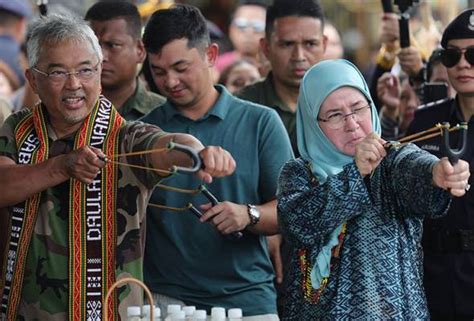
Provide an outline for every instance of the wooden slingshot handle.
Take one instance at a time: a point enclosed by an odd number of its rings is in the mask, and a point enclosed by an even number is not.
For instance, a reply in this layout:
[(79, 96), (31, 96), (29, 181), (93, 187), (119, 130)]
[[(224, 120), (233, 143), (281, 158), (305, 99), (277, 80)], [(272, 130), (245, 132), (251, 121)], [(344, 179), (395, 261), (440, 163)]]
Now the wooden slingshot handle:
[(116, 288), (124, 284), (129, 283), (134, 283), (140, 286), (145, 292), (149, 302), (151, 308), (150, 309), (150, 321), (153, 321), (154, 317), (154, 303), (152, 295), (150, 291), (146, 285), (141, 281), (137, 279), (131, 277), (127, 277), (116, 281), (109, 289), (106, 295), (104, 306), (105, 304), (104, 315), (104, 320), (107, 321), (109, 320), (108, 315), (108, 305), (109, 299), (112, 294)]

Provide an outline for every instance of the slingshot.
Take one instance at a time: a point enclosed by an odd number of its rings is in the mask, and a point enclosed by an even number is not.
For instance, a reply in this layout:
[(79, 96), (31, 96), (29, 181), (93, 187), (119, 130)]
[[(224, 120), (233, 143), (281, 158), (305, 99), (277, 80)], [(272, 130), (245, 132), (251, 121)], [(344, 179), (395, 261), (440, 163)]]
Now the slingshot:
[[(202, 167), (202, 163), (201, 159), (196, 150), (188, 146), (176, 143), (172, 141), (168, 143), (166, 148), (162, 148), (149, 150), (126, 153), (107, 156), (105, 158), (101, 157), (100, 158), (102, 161), (114, 164), (135, 168), (154, 171), (163, 174), (168, 175), (172, 175), (179, 172), (189, 174), (195, 173), (199, 171)], [(182, 152), (186, 154), (190, 157), (194, 164), (190, 167), (186, 167), (178, 166), (174, 165), (170, 170), (166, 170), (151, 168), (144, 166), (137, 165), (119, 162), (111, 159), (113, 159), (125, 156), (136, 156), (155, 153), (162, 152), (167, 152), (172, 150), (176, 150)]]
[[(466, 122), (462, 122), (459, 126), (461, 130), (461, 142), (458, 144), (462, 146), (457, 149), (452, 149), (450, 144), (450, 140), (448, 130), (445, 126), (443, 129), (443, 146), (442, 144), (444, 154), (447, 156), (449, 160), (452, 165), (456, 164), (461, 157), (462, 157), (465, 152), (467, 145), (467, 129), (468, 127)], [(449, 123), (442, 123), (445, 125), (449, 127)]]
[[(170, 176), (177, 173), (192, 174), (198, 172), (203, 166), (202, 161), (196, 150), (188, 146), (173, 142), (169, 142), (166, 148), (155, 149), (151, 150), (133, 152), (108, 156), (105, 158), (101, 157), (100, 159), (106, 162), (123, 166), (153, 171)], [(113, 159), (126, 156), (136, 156), (160, 152), (170, 151), (174, 150), (182, 152), (188, 155), (191, 159), (193, 163), (191, 167), (174, 166), (169, 170), (156, 169), (143, 166), (125, 163), (112, 160)], [(196, 189), (186, 189), (178, 188), (161, 184), (157, 184), (155, 187), (179, 193), (190, 194), (196, 194), (201, 193), (215, 206), (219, 203), (218, 199), (209, 191), (205, 185), (201, 185)], [(189, 203), (184, 207), (174, 207), (150, 203), (147, 205), (166, 210), (179, 212), (189, 210), (198, 218), (202, 217), (203, 213), (191, 203)], [(230, 234), (233, 239), (238, 239), (243, 236), (242, 232), (238, 231)]]
[[(466, 149), (467, 143), (467, 131), (468, 127), (466, 121), (453, 127), (452, 128), (448, 122), (441, 123), (443, 124), (438, 123), (433, 127), (429, 129), (404, 137), (397, 141), (391, 141), (386, 143), (384, 147), (388, 150), (393, 149), (397, 149), (407, 144), (421, 141), (425, 140), (442, 135), (443, 137), (442, 146), (441, 144), (443, 153), (447, 156), (453, 166), (464, 153)], [(461, 140), (459, 145), (462, 145), (457, 149), (452, 149), (450, 145), (449, 132), (461, 130)]]

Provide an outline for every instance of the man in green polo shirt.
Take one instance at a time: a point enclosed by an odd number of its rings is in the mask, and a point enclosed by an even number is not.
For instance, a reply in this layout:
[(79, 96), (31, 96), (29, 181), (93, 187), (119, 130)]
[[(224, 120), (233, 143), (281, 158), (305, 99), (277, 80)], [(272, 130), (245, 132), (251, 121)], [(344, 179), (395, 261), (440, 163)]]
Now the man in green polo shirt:
[(274, 108), (281, 118), (288, 132), (295, 155), (299, 155), (296, 140), (296, 106), (301, 80), (308, 69), (322, 59), (327, 45), (327, 37), (323, 35), (324, 18), (321, 6), (313, 0), (296, 0), (292, 1), (282, 0), (276, 0), (273, 5), (268, 8), (266, 16), (266, 23), (265, 38), (261, 39), (261, 46), (264, 53), (271, 65), (272, 70), (264, 80), (245, 88), (237, 95), (241, 98)]
[[(284, 164), (293, 157), (290, 143), (283, 125), (275, 110), (234, 97), (222, 86), (213, 86), (211, 72), (218, 54), (218, 46), (211, 42), (204, 18), (197, 8), (185, 5), (177, 5), (173, 8), (154, 12), (145, 29), (144, 40), (154, 81), (168, 101), (143, 118), (145, 122), (157, 125), (167, 131), (193, 133), (205, 144), (216, 142), (233, 154), (237, 164), (236, 172), (227, 179), (218, 179), (206, 187), (221, 201), (213, 206), (202, 194), (183, 194), (173, 190), (155, 189), (151, 199), (152, 204), (169, 206), (162, 210), (149, 206), (147, 212), (147, 234), (144, 273), (146, 283), (155, 296), (155, 302), (163, 306), (170, 302), (195, 306), (210, 311), (212, 307), (239, 308), (243, 309), (244, 321), (277, 321), (276, 294), (273, 282), (274, 274), (268, 252), (265, 235), (278, 233), (275, 196), (279, 172)], [(182, 189), (197, 188), (200, 181), (178, 176), (165, 179), (164, 184)], [(192, 203), (204, 213), (199, 220), (186, 207), (187, 203)], [(237, 232), (244, 234), (241, 238), (230, 237)], [(179, 212), (169, 210), (170, 207), (185, 209)]]
[(141, 37), (141, 31), (142, 27), (141, 20), (137, 7), (130, 3), (123, 1), (117, 2), (98, 2), (89, 9), (85, 17), (98, 38), (104, 55), (103, 66), (101, 77), (102, 92), (114, 105), (122, 116), (128, 120), (136, 120), (165, 102), (165, 98), (146, 89), (145, 83), (137, 77), (137, 68), (144, 61), (146, 54)]

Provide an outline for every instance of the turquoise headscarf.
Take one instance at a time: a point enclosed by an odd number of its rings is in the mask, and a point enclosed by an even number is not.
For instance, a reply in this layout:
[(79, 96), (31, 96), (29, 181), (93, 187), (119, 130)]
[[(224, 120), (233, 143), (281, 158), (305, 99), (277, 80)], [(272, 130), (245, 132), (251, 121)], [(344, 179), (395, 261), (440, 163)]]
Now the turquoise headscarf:
[[(328, 139), (319, 126), (317, 119), (321, 105), (330, 94), (341, 87), (352, 87), (359, 90), (367, 99), (371, 107), (372, 131), (380, 135), (381, 129), (377, 111), (371, 98), (368, 86), (358, 68), (347, 60), (340, 59), (336, 60), (325, 60), (315, 65), (307, 71), (302, 81), (297, 106), (297, 140), (300, 156), (311, 164), (313, 173), (320, 183), (324, 183), (328, 177), (335, 175), (341, 172), (344, 166), (352, 162), (354, 158), (343, 153)], [(317, 289), (320, 287), (322, 279), (329, 276), (331, 253), (332, 248), (338, 244), (338, 236), (343, 228), (341, 224), (331, 234), (328, 243), (323, 246), (316, 259), (311, 274), (312, 287)]]

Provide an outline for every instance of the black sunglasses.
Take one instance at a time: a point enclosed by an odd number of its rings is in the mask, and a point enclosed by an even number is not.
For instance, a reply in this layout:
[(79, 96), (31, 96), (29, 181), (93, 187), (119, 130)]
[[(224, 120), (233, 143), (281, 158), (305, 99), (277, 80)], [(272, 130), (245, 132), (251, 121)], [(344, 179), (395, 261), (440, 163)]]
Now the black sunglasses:
[(469, 64), (474, 65), (474, 46), (471, 47), (464, 48), (450, 47), (442, 50), (441, 53), (441, 61), (444, 66), (448, 68), (454, 67), (455, 65), (459, 63), (459, 62), (464, 51), (464, 56), (466, 60)]

